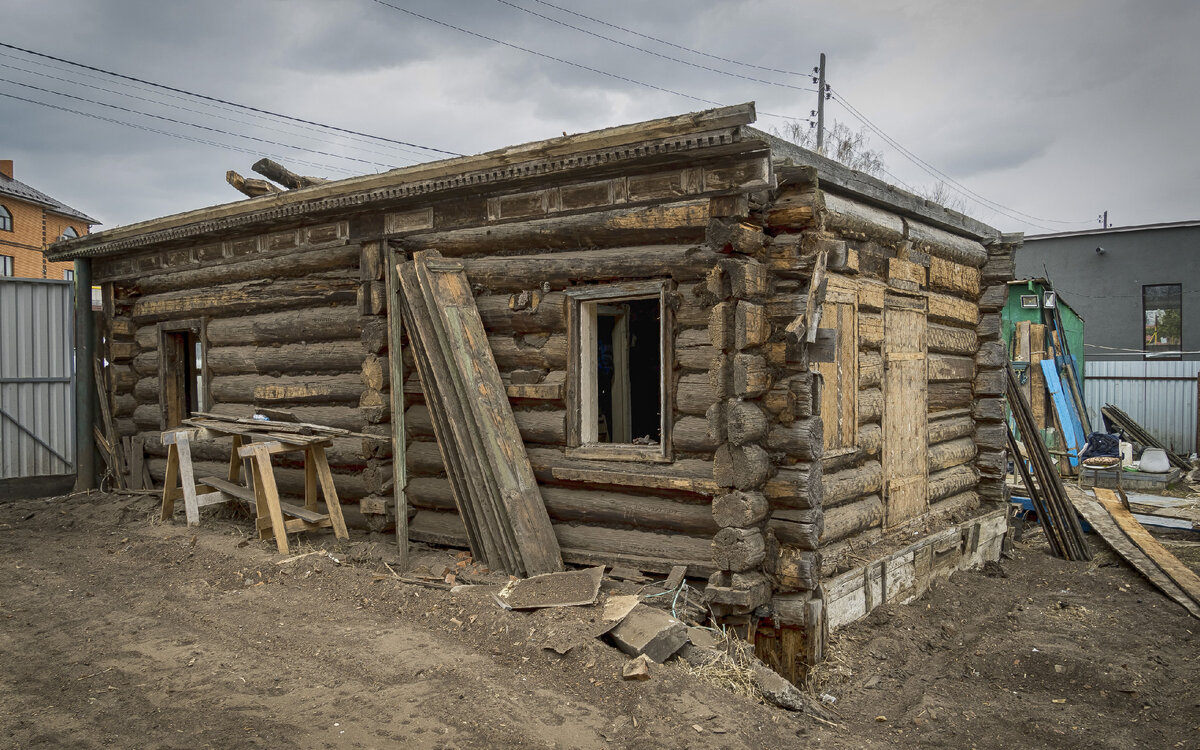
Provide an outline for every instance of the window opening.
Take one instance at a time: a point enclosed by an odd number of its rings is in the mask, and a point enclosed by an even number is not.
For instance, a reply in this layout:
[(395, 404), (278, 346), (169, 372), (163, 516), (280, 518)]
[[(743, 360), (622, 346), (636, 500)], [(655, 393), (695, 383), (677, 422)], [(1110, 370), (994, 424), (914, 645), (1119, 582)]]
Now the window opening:
[(594, 354), (595, 390), (584, 397), (597, 400), (596, 420), (592, 427), (596, 439), (587, 442), (651, 445), (660, 445), (662, 436), (661, 373), (661, 315), (657, 298), (604, 303), (589, 303), (590, 312), (595, 315), (596, 345)]
[(78, 232), (72, 227), (68, 226), (63, 232), (58, 239), (70, 239), (79, 237)]
[(4, 255), (0, 255), (0, 277), (10, 277), (14, 276), (14, 256)]
[(1182, 347), (1182, 284), (1177, 284), (1143, 285), (1143, 302), (1144, 350), (1148, 356), (1157, 354), (1156, 358), (1180, 358)]
[(0, 204), (0, 230), (7, 231), (13, 231), (13, 224), (12, 215), (8, 209), (4, 206)]
[(580, 287), (566, 290), (571, 303), (573, 351), (568, 439), (573, 455), (622, 460), (670, 461), (670, 345), (671, 318), (665, 295), (669, 281), (649, 280)]
[(170, 429), (179, 426), (195, 412), (206, 409), (205, 386), (205, 355), (203, 341), (198, 327), (176, 330), (162, 330), (161, 350), (163, 409), (165, 428)]

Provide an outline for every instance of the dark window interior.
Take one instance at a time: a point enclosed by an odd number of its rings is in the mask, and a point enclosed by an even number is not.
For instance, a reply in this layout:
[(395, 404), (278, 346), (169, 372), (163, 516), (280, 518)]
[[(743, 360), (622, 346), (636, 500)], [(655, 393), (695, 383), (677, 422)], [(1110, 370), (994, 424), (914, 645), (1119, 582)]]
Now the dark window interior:
[(598, 306), (596, 323), (597, 335), (597, 353), (598, 442), (649, 445), (661, 443), (661, 320), (659, 300), (654, 298), (613, 302)]
[(163, 352), (165, 368), (165, 384), (167, 428), (177, 427), (194, 412), (201, 410), (200, 395), (203, 389), (203, 354), (198, 335), (193, 331), (163, 331)]
[(1182, 347), (1182, 286), (1178, 284), (1143, 285), (1143, 300), (1144, 348), (1147, 353), (1159, 353), (1167, 358), (1178, 358)]

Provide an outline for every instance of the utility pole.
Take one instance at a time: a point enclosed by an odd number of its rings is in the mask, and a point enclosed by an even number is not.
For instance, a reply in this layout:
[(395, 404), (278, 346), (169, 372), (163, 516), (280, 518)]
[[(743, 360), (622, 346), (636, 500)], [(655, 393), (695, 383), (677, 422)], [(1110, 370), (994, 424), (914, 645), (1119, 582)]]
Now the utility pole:
[(824, 108), (826, 84), (825, 81), (826, 57), (825, 53), (821, 53), (819, 62), (818, 77), (817, 137), (816, 138), (816, 146), (818, 154), (824, 155)]
[[(1106, 210), (1101, 214), (1099, 215), (1098, 219), (1104, 229), (1109, 228), (1108, 221), (1108, 211)], [(817, 141), (820, 143), (820, 140)]]

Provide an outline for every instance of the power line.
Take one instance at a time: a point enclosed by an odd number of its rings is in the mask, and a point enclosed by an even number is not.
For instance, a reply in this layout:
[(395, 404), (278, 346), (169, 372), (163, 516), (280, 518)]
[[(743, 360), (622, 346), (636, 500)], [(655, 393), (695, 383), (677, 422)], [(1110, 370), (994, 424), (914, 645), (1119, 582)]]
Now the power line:
[(691, 48), (605, 21), (541, 0), (532, 0), (538, 3), (562, 12), (608, 27), (678, 49), (715, 60), (740, 66), (788, 75), (803, 77), (808, 77), (810, 73), (792, 71), (754, 64), (723, 57)]
[[(710, 105), (720, 107), (729, 106), (724, 103), (692, 95), (641, 81), (534, 50), (439, 20), (393, 4), (384, 0), (371, 0), (374, 2), (399, 12), (487, 41), (519, 51), (617, 80)], [(808, 119), (767, 112), (759, 110), (760, 114), (787, 120), (808, 122)]]
[[(157, 93), (167, 98), (195, 104), (219, 111), (237, 113), (246, 112), (247, 116), (261, 121), (274, 123), (278, 121), (271, 116), (248, 110), (241, 110), (235, 107), (200, 100), (166, 91), (159, 92), (152, 88), (118, 80), (114, 81), (107, 77), (61, 67), (43, 61), (31, 60), (0, 51), (0, 57), (28, 62), (52, 70), (126, 87), (138, 91)], [(427, 155), (409, 148), (387, 142), (380, 143), (395, 150), (427, 159)], [(298, 123), (292, 126), (296, 129), (320, 134), (323, 139), (328, 134), (325, 129)], [(375, 145), (380, 142), (349, 134), (340, 134), (344, 140)], [(87, 85), (81, 82), (58, 78), (54, 76), (11, 66), (5, 66), (37, 75), (44, 76), (82, 86)], [(134, 98), (141, 98), (127, 93), (115, 92), (96, 86), (96, 89)], [(299, 133), (283, 131), (278, 132), (307, 137)], [(354, 147), (366, 152), (375, 153), (361, 147)], [(172, 106), (165, 102), (155, 102), (165, 106)], [(265, 127), (261, 125), (251, 125), (255, 127)], [(193, 111), (181, 106), (186, 111)]]
[(897, 141), (885, 133), (849, 102), (839, 91), (834, 91), (834, 98), (853, 116), (878, 135), (886, 142), (907, 158), (932, 176), (942, 179), (958, 192), (987, 208), (1016, 221), (1025, 221), (1047, 231), (1054, 231), (1036, 222), (1048, 222), (1062, 224), (1077, 224), (1090, 223), (1090, 221), (1071, 221), (1041, 218), (1009, 207), (991, 200), (968, 188), (908, 150)]
[[(84, 86), (92, 90), (113, 94), (126, 97), (169, 108), (207, 117), (212, 117), (229, 122), (267, 130), (285, 135), (316, 140), (314, 137), (280, 129), (267, 127), (260, 124), (168, 103), (146, 97), (96, 86), (49, 74), (3, 63), (0, 63), (0, 67), (6, 68), (54, 80), (73, 85)], [(363, 148), (359, 146), (351, 146), (359, 150), (377, 155), (391, 158), (396, 155)]]
[(818, 91), (810, 87), (805, 87), (748, 76), (681, 59), (621, 41), (565, 22), (520, 6), (508, 0), (496, 0), (504, 5), (564, 27), (637, 51), (670, 61), (723, 75), (763, 84), (782, 87), (800, 91), (813, 92)]
[(33, 51), (0, 41), (0, 47), (11, 49), (30, 55), (52, 60), (96, 72), (205, 100), (235, 107), (279, 118), (349, 134), (453, 156), (464, 156), (459, 153), (399, 140), (383, 137), (282, 114), (169, 86), (138, 78), (117, 73), (100, 68)]
[(280, 161), (287, 161), (291, 163), (320, 169), (348, 174), (357, 174), (350, 170), (282, 156), (255, 150), (163, 130), (100, 115), (23, 97), (0, 90), (0, 96), (102, 121), (183, 140), (217, 147), (261, 157), (265, 156)]
[(161, 120), (175, 124), (183, 125), (223, 135), (255, 141), (270, 145), (296, 149), (316, 154), (383, 167), (391, 169), (393, 165), (333, 153), (280, 142), (180, 120), (162, 115), (158, 115), (82, 97), (0, 77), (0, 82), (7, 83), (38, 91), (120, 111)]

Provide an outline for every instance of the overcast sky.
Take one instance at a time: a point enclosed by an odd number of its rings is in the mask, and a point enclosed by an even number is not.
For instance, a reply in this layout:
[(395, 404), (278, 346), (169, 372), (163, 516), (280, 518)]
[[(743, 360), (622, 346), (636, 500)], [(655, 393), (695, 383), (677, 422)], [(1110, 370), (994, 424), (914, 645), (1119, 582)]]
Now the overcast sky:
[[(961, 197), (964, 211), (1003, 230), (1036, 233), (1092, 228), (1105, 208), (1114, 226), (1200, 218), (1200, 150), (1195, 144), (1200, 118), (1200, 3), (1193, 0), (1011, 0), (983, 3), (958, 0), (852, 0), (847, 2), (610, 0), (604, 4), (579, 0), (196, 0), (0, 0), (0, 43), (277, 113), (464, 155), (533, 140), (753, 100), (763, 129), (783, 127), (782, 115), (807, 119), (817, 101), (808, 73), (825, 51), (833, 96), (826, 119), (865, 128), (842, 104), (843, 99), (905, 150), (976, 195)], [(0, 138), (0, 158), (12, 158), (17, 178), (100, 220), (102, 229), (241, 198), (224, 180), (228, 168), (246, 175), (259, 156), (271, 156), (302, 173), (334, 178), (376, 172), (445, 156), (257, 116), (0, 46)], [(870, 131), (867, 142), (884, 156), (888, 180), (928, 191), (940, 180)], [(21, 101), (14, 96), (104, 117), (121, 124)], [(535, 13), (632, 46), (624, 46), (553, 22)]]

